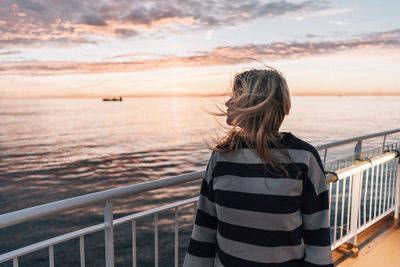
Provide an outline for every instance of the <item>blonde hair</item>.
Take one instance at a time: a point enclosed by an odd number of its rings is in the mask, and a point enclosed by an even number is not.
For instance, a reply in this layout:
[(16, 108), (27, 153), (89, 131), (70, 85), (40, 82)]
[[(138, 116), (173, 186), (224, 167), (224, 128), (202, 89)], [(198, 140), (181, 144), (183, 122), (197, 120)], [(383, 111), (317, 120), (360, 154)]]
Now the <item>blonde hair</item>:
[(290, 159), (288, 154), (279, 143), (279, 139), (282, 137), (278, 131), (286, 115), (288, 115), (291, 105), (289, 90), (285, 79), (281, 73), (277, 70), (272, 68), (266, 69), (254, 69), (236, 74), (233, 81), (231, 92), (231, 98), (226, 104), (228, 108), (226, 111), (221, 110), (223, 115), (227, 116), (227, 121), (232, 127), (224, 137), (219, 140), (213, 150), (220, 152), (237, 152), (243, 142), (251, 149), (256, 152), (265, 164), (269, 164), (274, 170), (281, 170), (287, 174), (286, 170), (279, 163), (277, 158), (271, 153), (271, 147), (275, 147), (279, 149), (283, 155)]

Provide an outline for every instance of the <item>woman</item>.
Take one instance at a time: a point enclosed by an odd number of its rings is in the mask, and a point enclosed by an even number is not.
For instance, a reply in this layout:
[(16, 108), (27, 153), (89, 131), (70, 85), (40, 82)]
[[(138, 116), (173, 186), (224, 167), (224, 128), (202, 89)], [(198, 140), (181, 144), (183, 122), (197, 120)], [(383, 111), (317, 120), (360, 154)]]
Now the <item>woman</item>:
[(190, 242), (184, 263), (184, 267), (211, 266), (333, 266), (330, 244), (329, 208), (326, 180), (320, 158), (314, 147), (289, 133), (279, 132), (280, 125), (290, 109), (290, 96), (286, 81), (278, 71), (273, 69), (254, 70), (237, 74), (234, 79), (231, 98), (226, 103), (227, 124), (233, 126), (226, 136), (217, 142), (212, 154), (202, 183), (196, 219)]

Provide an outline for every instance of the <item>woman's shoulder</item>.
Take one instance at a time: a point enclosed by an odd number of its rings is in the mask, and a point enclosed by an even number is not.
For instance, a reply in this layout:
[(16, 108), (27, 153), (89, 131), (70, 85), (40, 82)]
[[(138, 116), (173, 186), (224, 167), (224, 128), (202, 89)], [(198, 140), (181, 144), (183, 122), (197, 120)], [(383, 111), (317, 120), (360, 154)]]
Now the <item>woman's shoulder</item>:
[(289, 132), (282, 138), (281, 145), (288, 149), (300, 150), (304, 150), (309, 152), (313, 154), (319, 155), (318, 152), (315, 147), (306, 141), (294, 135), (290, 132)]
[(284, 135), (280, 141), (281, 145), (282, 145), (289, 149), (296, 149), (309, 150), (311, 153), (311, 150), (315, 150), (316, 151), (315, 147), (313, 146), (309, 143), (301, 139), (294, 135), (290, 132), (286, 132), (288, 133), (284, 133)]
[(317, 150), (314, 146), (307, 142), (297, 137), (291, 133), (289, 131), (282, 140), (281, 145), (283, 145), (286, 149), (297, 150), (307, 151), (307, 152), (311, 153), (321, 166), (322, 166), (319, 154)]

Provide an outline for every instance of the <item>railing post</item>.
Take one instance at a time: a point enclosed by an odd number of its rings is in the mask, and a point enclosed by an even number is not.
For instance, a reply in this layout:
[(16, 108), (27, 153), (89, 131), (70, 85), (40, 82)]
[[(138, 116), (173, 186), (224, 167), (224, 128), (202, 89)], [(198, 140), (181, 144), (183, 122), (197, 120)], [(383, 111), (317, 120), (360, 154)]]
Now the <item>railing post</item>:
[(174, 219), (175, 223), (174, 227), (175, 231), (175, 256), (175, 267), (178, 267), (178, 260), (179, 242), (179, 218), (178, 207), (176, 207), (175, 210), (175, 217)]
[(81, 262), (80, 266), (82, 267), (85, 267), (85, 251), (84, 240), (84, 236), (82, 236), (84, 235), (80, 236), (79, 241), (80, 239), (80, 264)]
[(132, 255), (133, 267), (137, 267), (137, 256), (136, 239), (137, 235), (136, 230), (136, 220), (133, 220), (132, 223)]
[[(350, 233), (353, 237), (349, 240), (349, 243), (353, 245), (355, 248), (357, 245), (357, 233), (358, 229), (359, 209), (360, 209), (359, 204), (360, 206), (361, 182), (362, 172), (358, 172), (357, 174), (353, 175), (352, 197), (351, 200), (351, 218), (350, 229)], [(357, 257), (357, 253), (353, 253), (356, 255)]]
[(385, 150), (385, 148), (386, 142), (387, 134), (384, 135), (383, 144), (383, 148), (382, 152), (386, 151)]
[(105, 235), (105, 253), (106, 267), (114, 267), (114, 250), (113, 229), (113, 206), (111, 202), (107, 201), (106, 202), (104, 213)]
[(399, 214), (399, 210), (400, 190), (400, 158), (398, 158), (397, 163), (397, 169), (396, 182), (395, 199), (394, 218), (394, 227), (396, 230), (399, 226), (398, 221)]
[(54, 246), (52, 245), (50, 246), (49, 247), (49, 265), (50, 267), (54, 267)]
[(356, 144), (355, 148), (354, 149), (355, 160), (361, 160), (362, 143), (362, 140), (359, 140)]
[(324, 154), (323, 165), (325, 169), (327, 158), (327, 153), (328, 149), (326, 149), (324, 150)]
[(155, 213), (154, 216), (154, 240), (155, 244), (154, 248), (155, 260), (155, 267), (158, 267), (159, 265), (159, 244), (158, 227), (158, 213)]

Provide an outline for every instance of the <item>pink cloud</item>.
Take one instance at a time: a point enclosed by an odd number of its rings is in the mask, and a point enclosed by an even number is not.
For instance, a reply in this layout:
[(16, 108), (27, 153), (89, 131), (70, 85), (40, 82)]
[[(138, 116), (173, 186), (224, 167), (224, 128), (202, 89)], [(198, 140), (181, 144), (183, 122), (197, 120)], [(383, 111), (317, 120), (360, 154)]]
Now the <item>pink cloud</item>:
[(31, 1), (27, 0), (2, 0), (0, 10), (0, 48), (5, 46), (41, 44), (49, 41), (64, 43), (79, 43), (83, 41), (91, 42), (90, 36), (115, 36), (120, 38), (136, 36), (151, 29), (153, 33), (158, 29), (173, 28), (178, 31), (215, 28), (225, 25), (234, 25), (264, 17), (272, 17), (287, 14), (310, 12), (325, 10), (328, 8), (326, 2), (313, 0), (300, 2), (279, 1), (266, 3), (260, 0), (248, 1), (225, 0), (215, 1), (189, 0), (184, 1), (176, 0), (159, 0), (141, 1), (119, 0), (93, 1), (71, 0), (66, 1), (46, 0)]
[[(118, 62), (7, 62), (3, 62), (0, 75), (20, 74), (25, 75), (49, 75), (70, 74), (93, 73), (122, 72), (132, 72), (179, 67), (195, 67), (225, 65), (231, 65), (245, 63), (255, 59), (266, 60), (293, 59), (315, 55), (320, 55), (361, 48), (372, 47), (377, 47), (400, 48), (400, 29), (391, 31), (376, 33), (348, 40), (338, 41), (307, 42), (299, 43), (284, 43), (280, 42), (267, 44), (249, 44), (241, 46), (231, 46), (219, 47), (209, 51), (199, 51), (195, 55), (183, 57), (175, 57), (171, 56), (145, 60)], [(119, 55), (114, 58), (120, 58)], [(133, 55), (125, 55), (129, 57)]]

